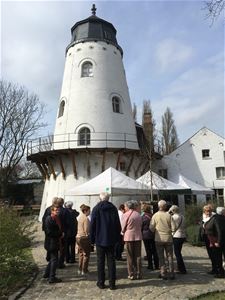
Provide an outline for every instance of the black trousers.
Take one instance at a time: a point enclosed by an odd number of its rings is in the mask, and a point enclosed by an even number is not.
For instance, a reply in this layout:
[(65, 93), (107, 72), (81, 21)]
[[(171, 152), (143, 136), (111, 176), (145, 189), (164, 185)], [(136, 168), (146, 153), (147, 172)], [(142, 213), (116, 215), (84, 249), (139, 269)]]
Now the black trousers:
[(65, 244), (66, 248), (66, 261), (67, 263), (71, 262), (71, 263), (75, 262), (75, 245), (76, 241), (75, 236), (71, 237), (67, 237), (66, 240)]
[(49, 279), (53, 279), (55, 277), (57, 265), (58, 265), (58, 251), (49, 251), (48, 250), (47, 255), (48, 264), (45, 270), (45, 276), (49, 278)]
[(174, 252), (176, 257), (177, 263), (177, 265), (178, 271), (182, 272), (186, 272), (186, 268), (183, 260), (182, 253), (181, 254), (183, 244), (185, 240), (184, 238), (173, 238)]
[(203, 237), (206, 248), (209, 258), (211, 261), (212, 267), (212, 271), (216, 273), (217, 269), (216, 263), (215, 262), (215, 258), (213, 257), (215, 257), (213, 252), (213, 248), (211, 246), (210, 248), (210, 243), (208, 238), (206, 234), (205, 233)]
[(215, 273), (217, 274), (224, 275), (223, 262), (222, 248), (220, 247), (213, 247), (211, 248), (212, 254), (212, 258), (213, 264), (215, 267)]
[(124, 250), (124, 246), (123, 237), (124, 236), (120, 235), (120, 240), (116, 243), (115, 248), (115, 257), (116, 259), (120, 259), (122, 258), (122, 254)]
[(98, 283), (99, 285), (103, 285), (105, 281), (105, 258), (107, 258), (108, 276), (110, 286), (111, 285), (115, 285), (116, 275), (116, 267), (114, 254), (114, 250), (115, 246), (111, 246), (105, 247), (96, 245), (97, 255), (97, 265), (98, 279)]
[(159, 261), (154, 239), (144, 239), (143, 241), (144, 243), (146, 254), (148, 262), (148, 267), (152, 269), (153, 269), (153, 260), (154, 262), (155, 269), (159, 269)]
[(59, 256), (59, 260), (58, 264), (59, 268), (64, 265), (66, 248), (66, 240), (64, 237), (60, 239), (60, 245)]

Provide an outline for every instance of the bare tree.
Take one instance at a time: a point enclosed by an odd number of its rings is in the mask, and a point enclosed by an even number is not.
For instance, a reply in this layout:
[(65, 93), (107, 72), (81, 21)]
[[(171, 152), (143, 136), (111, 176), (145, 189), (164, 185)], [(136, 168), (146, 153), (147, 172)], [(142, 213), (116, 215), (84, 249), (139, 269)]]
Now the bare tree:
[(177, 147), (179, 143), (178, 137), (175, 124), (174, 122), (173, 115), (168, 106), (163, 116), (162, 117), (162, 138), (163, 150), (163, 154), (168, 154), (175, 150)]
[(211, 19), (211, 24), (213, 24), (213, 23), (220, 15), (224, 11), (225, 7), (225, 0), (209, 0), (205, 2), (205, 4), (204, 8), (207, 12), (205, 17)]
[(156, 136), (155, 133), (155, 121), (153, 118), (153, 114), (150, 100), (145, 100), (143, 101), (142, 120), (142, 124), (145, 137), (146, 138), (144, 151), (146, 158), (147, 159), (149, 163), (150, 177), (151, 183), (150, 196), (151, 202), (153, 199), (153, 188), (152, 190), (153, 183), (152, 166), (152, 162), (154, 158), (154, 149)]
[(42, 176), (36, 164), (32, 163), (31, 161), (27, 161), (25, 157), (23, 157), (18, 165), (17, 164), (16, 171), (16, 175), (18, 178), (25, 179), (33, 179), (42, 178)]
[(153, 117), (153, 113), (151, 108), (151, 104), (150, 100), (144, 100), (143, 103), (142, 120), (142, 124), (145, 136), (146, 137), (149, 150), (149, 151), (153, 152), (154, 151), (154, 147), (156, 136), (155, 125), (156, 125), (155, 121)]
[(132, 112), (133, 118), (136, 123), (137, 120), (137, 108), (136, 103), (133, 103), (133, 107)]
[(7, 183), (12, 180), (16, 173), (16, 169), (24, 155), (28, 140), (41, 128), (45, 126), (41, 121), (44, 111), (44, 105), (39, 100), (38, 96), (30, 93), (23, 87), (7, 82), (1, 80), (0, 83), (0, 196), (4, 198), (7, 194)]

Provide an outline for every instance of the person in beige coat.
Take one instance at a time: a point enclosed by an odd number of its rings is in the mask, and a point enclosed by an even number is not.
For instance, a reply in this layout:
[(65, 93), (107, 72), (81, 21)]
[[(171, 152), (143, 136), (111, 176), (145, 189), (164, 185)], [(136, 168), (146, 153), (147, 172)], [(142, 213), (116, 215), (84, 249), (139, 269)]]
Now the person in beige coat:
[(78, 229), (76, 239), (78, 247), (79, 255), (79, 266), (78, 275), (86, 275), (88, 272), (88, 268), (91, 249), (90, 234), (90, 222), (88, 218), (90, 214), (90, 207), (84, 204), (82, 204), (80, 208), (82, 213), (80, 215), (78, 219)]
[[(170, 214), (166, 211), (167, 207), (167, 204), (165, 200), (160, 200), (158, 203), (158, 211), (153, 216), (150, 223), (150, 230), (155, 233), (155, 240), (156, 248), (159, 259), (160, 273), (159, 277), (163, 279), (175, 279), (174, 273), (173, 250), (173, 238), (172, 233), (175, 229), (175, 226), (173, 222)], [(167, 257), (169, 270), (167, 270), (165, 259), (165, 255)]]

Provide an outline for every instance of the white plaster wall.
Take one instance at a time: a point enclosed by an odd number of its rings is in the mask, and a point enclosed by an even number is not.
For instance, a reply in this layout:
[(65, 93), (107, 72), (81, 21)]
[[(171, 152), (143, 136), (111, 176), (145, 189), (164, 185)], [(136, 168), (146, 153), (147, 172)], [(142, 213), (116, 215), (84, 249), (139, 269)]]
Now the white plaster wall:
[[(92, 153), (90, 156), (90, 169), (91, 171), (90, 178), (88, 178), (87, 173), (87, 154), (84, 152), (79, 152), (75, 157), (78, 177), (77, 180), (74, 176), (70, 157), (66, 155), (62, 156), (63, 163), (65, 170), (66, 175), (66, 179), (63, 179), (60, 168), (60, 166), (57, 160), (52, 161), (56, 175), (57, 176), (55, 181), (52, 174), (49, 180), (46, 180), (42, 200), (42, 204), (40, 213), (39, 217), (40, 221), (45, 209), (52, 204), (52, 200), (55, 196), (64, 198), (66, 201), (70, 200), (74, 202), (74, 206), (78, 211), (81, 204), (84, 203), (91, 206), (91, 209), (98, 201), (98, 197), (92, 196), (93, 197), (83, 196), (68, 196), (68, 191), (77, 186), (100, 174), (102, 166), (102, 154), (98, 153)], [(118, 153), (107, 152), (106, 157), (105, 170), (112, 166), (112, 167), (116, 168), (116, 165), (118, 157)], [(135, 179), (135, 171), (140, 161), (140, 158), (136, 156), (131, 167), (129, 175), (130, 177)], [(112, 202), (117, 206), (127, 200), (132, 198), (132, 196), (121, 196), (119, 197), (113, 197)], [(130, 160), (130, 156), (123, 155), (122, 159), (126, 164), (128, 166)], [(140, 168), (137, 178), (141, 175), (142, 168)], [(126, 175), (124, 171), (123, 173)]]
[[(105, 132), (112, 133), (110, 139), (124, 139), (124, 133), (127, 135), (125, 139), (134, 141), (125, 146), (132, 149), (138, 149), (135, 126), (132, 114), (132, 109), (121, 55), (119, 51), (115, 46), (102, 42), (86, 42), (77, 44), (69, 49), (67, 53), (62, 87), (60, 99), (64, 99), (65, 103), (64, 115), (56, 120), (55, 132), (55, 139), (62, 139), (68, 140), (68, 133), (70, 133), (70, 140), (76, 140), (78, 130), (83, 126), (89, 127), (93, 137), (97, 139), (105, 139)], [(81, 66), (83, 61), (91, 61), (93, 64), (93, 77), (81, 77)], [(117, 95), (121, 98), (122, 113), (114, 113), (112, 109), (112, 95)], [(93, 147), (107, 147), (101, 142), (96, 142), (91, 145)], [(121, 143), (116, 141), (111, 143), (110, 147), (121, 147)], [(79, 147), (76, 142), (72, 146), (75, 148)], [(56, 137), (59, 134), (63, 134), (64, 136)], [(58, 144), (58, 149), (63, 147)], [(100, 132), (103, 134), (98, 134)]]
[[(225, 167), (224, 156), (225, 146), (225, 140), (207, 128), (203, 128), (169, 155), (164, 157), (161, 161), (157, 161), (156, 169), (166, 168), (168, 171), (168, 179), (172, 178), (175, 174), (180, 173), (191, 180), (195, 182), (210, 188), (216, 189), (225, 188), (225, 179), (216, 179), (216, 167)], [(210, 157), (206, 159), (202, 159), (202, 149), (210, 149)]]

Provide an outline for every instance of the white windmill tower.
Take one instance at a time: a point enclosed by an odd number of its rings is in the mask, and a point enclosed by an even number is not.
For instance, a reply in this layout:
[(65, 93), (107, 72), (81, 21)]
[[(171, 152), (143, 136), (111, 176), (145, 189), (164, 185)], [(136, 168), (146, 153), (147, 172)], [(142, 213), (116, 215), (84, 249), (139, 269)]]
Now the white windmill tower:
[[(137, 132), (135, 126), (122, 58), (123, 54), (122, 48), (118, 45), (116, 37), (116, 30), (112, 24), (96, 16), (96, 9), (94, 4), (92, 10), (92, 15), (88, 18), (78, 22), (71, 28), (72, 39), (66, 50), (65, 67), (58, 112), (56, 122), (54, 136), (46, 138), (39, 138), (37, 142), (33, 141), (28, 147), (28, 158), (36, 163), (46, 180), (42, 201), (42, 211), (51, 204), (52, 198), (56, 196), (64, 197), (67, 191), (99, 174), (108, 168), (113, 167), (134, 178), (140, 176), (146, 169), (146, 161), (140, 158), (140, 151), (137, 139)], [(80, 201), (74, 207), (79, 208)]]

